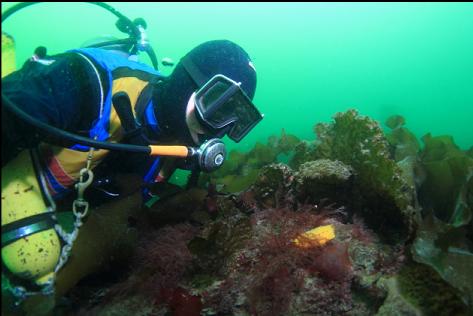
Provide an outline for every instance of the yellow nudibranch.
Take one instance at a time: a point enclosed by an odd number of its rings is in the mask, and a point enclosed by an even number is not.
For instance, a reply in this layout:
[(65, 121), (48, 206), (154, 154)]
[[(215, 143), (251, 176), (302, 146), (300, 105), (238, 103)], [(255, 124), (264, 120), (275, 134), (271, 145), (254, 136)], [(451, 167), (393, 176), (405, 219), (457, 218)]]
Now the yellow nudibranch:
[(325, 225), (317, 227), (299, 235), (300, 236), (291, 241), (293, 241), (297, 247), (306, 249), (317, 246), (323, 246), (329, 241), (335, 238), (335, 231), (333, 225)]

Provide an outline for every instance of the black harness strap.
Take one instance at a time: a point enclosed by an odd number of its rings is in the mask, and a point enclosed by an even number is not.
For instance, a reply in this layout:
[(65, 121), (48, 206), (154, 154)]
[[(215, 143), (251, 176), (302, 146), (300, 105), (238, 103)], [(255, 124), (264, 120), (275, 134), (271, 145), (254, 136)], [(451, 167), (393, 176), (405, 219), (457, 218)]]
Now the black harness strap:
[(124, 92), (118, 92), (113, 95), (112, 100), (113, 105), (119, 117), (122, 126), (125, 132), (124, 139), (127, 142), (137, 145), (149, 145), (144, 135), (143, 127), (136, 120), (133, 114), (130, 100), (128, 94)]
[(2, 247), (12, 243), (15, 241), (41, 231), (53, 228), (56, 223), (57, 223), (54, 212), (46, 212), (24, 218), (14, 222), (7, 224), (2, 227)]
[(203, 86), (208, 80), (208, 79), (193, 62), (190, 57), (186, 55), (181, 60), (181, 62), (183, 66), (187, 73), (188, 73), (199, 88)]
[(113, 95), (112, 100), (113, 105), (119, 117), (122, 126), (126, 133), (133, 132), (137, 127), (134, 116), (132, 111), (131, 104), (128, 94), (124, 92), (118, 92)]
[(136, 107), (135, 105), (135, 110), (137, 118), (142, 125), (144, 122), (144, 113), (146, 110), (147, 106), (152, 99), (153, 95), (153, 84), (151, 81), (142, 91), (137, 100)]

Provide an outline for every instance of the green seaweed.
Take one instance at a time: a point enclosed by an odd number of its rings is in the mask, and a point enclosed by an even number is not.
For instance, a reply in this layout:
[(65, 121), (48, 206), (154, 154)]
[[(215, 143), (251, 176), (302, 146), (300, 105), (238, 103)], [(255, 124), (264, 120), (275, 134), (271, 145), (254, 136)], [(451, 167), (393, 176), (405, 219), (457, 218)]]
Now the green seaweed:
[(422, 138), (425, 146), (421, 154), (421, 160), (426, 178), (419, 191), (419, 199), (425, 209), (433, 211), (436, 217), (457, 227), (461, 226), (469, 222), (472, 216), (472, 212), (473, 200), (468, 192), (471, 192), (471, 178), (473, 174), (473, 158), (469, 157), (466, 153), (458, 148), (450, 136), (444, 136), (432, 137), (429, 133)]
[(417, 237), (412, 245), (411, 250), (414, 260), (432, 267), (439, 275), (444, 280), (459, 291), (464, 302), (473, 312), (473, 253), (471, 249), (471, 242), (466, 237), (467, 232), (465, 227), (457, 227), (444, 223), (433, 216), (429, 214), (420, 225), (417, 233)]
[(335, 114), (334, 123), (328, 124), (321, 123), (316, 125), (315, 129), (320, 143), (317, 148), (317, 157), (335, 160), (339, 160), (352, 167), (356, 170), (362, 188), (365, 189), (366, 193), (370, 191), (375, 192), (393, 200), (400, 210), (404, 210), (411, 202), (409, 195), (404, 192), (414, 188), (408, 188), (402, 178), (400, 169), (390, 157), (388, 148), (388, 144), (380, 127), (378, 122), (364, 116), (359, 116), (357, 110), (350, 110), (346, 112)]
[(342, 113), (337, 113), (334, 117), (334, 122), (317, 124), (314, 129), (318, 137), (318, 144), (315, 150), (313, 160), (320, 159), (338, 160), (352, 167), (356, 175), (355, 180), (355, 185), (359, 190), (365, 206), (358, 210), (367, 220), (368, 225), (382, 231), (385, 238), (392, 243), (405, 240), (411, 235), (415, 228), (416, 211), (414, 207), (415, 188), (406, 181), (402, 170), (391, 157), (388, 143), (378, 123), (366, 116), (360, 116), (356, 110), (352, 109)]
[(394, 129), (402, 126), (405, 124), (405, 120), (403, 116), (399, 115), (392, 115), (394, 116), (390, 116), (386, 121), (386, 124), (389, 128)]
[(281, 131), (281, 135), (278, 140), (276, 147), (278, 152), (281, 153), (287, 154), (295, 149), (296, 146), (300, 143), (300, 139), (299, 138), (295, 136), (290, 134), (286, 134), (284, 127)]
[(315, 160), (315, 154), (316, 146), (314, 142), (309, 142), (304, 140), (300, 142), (294, 147), (294, 154), (289, 162), (289, 166), (294, 169), (298, 169), (301, 164), (308, 161)]
[(223, 185), (223, 190), (231, 193), (235, 193), (240, 192), (246, 189), (252, 185), (256, 181), (259, 171), (258, 169), (249, 169), (246, 175), (233, 175), (231, 174), (223, 177), (216, 180), (218, 185), (219, 184)]
[(436, 272), (426, 265), (412, 263), (402, 268), (398, 275), (398, 283), (401, 294), (409, 302), (420, 309), (424, 315), (468, 315), (467, 308), (460, 298), (457, 291), (441, 278)]
[[(398, 115), (390, 117), (385, 124), (393, 130), (386, 134), (386, 138), (392, 148), (393, 156), (395, 161), (400, 161), (409, 157), (415, 157), (418, 153), (420, 146), (419, 142), (413, 133), (403, 126), (405, 122), (404, 117)], [(396, 121), (399, 124), (395, 124)]]
[(473, 158), (473, 146), (469, 148), (466, 152), (466, 153), (469, 157)]
[(257, 142), (253, 148), (249, 153), (248, 156), (248, 160), (252, 160), (254, 165), (263, 165), (274, 162), (276, 159), (277, 153), (276, 149), (268, 145)]

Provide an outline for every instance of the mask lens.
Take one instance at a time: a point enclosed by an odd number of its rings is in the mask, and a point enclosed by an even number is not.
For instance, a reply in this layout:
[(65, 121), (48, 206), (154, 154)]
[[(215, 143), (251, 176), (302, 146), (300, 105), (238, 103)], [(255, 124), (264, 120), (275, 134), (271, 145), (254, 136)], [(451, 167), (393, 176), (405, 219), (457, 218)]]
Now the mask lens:
[(257, 109), (251, 101), (243, 92), (244, 91), (240, 91), (234, 95), (229, 102), (233, 103), (234, 112), (237, 118), (237, 120), (235, 124), (231, 130), (228, 135), (231, 139), (238, 142), (262, 119), (262, 115)]
[(218, 75), (213, 78), (196, 93), (196, 106), (202, 120), (213, 129), (220, 129), (231, 124), (233, 124), (228, 135), (232, 140), (239, 141), (262, 119), (262, 116), (251, 101), (246, 95), (237, 83), (221, 75)]
[(228, 99), (239, 87), (234, 83), (232, 81), (226, 80), (221, 76), (213, 78), (201, 89), (196, 93), (196, 105), (199, 113), (204, 121), (213, 129), (219, 129), (235, 121), (236, 118), (232, 104), (228, 104)]
[(217, 81), (204, 92), (199, 99), (200, 102), (202, 106), (202, 110), (207, 111), (208, 111), (211, 106), (214, 105), (217, 100), (230, 88), (230, 84), (228, 82), (218, 81)]

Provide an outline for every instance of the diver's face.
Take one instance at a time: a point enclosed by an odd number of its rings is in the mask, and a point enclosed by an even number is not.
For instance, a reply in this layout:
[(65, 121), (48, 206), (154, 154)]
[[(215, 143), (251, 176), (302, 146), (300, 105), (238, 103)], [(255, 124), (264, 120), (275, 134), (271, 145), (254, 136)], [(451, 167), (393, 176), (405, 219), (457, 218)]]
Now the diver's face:
[(194, 92), (189, 99), (186, 109), (186, 123), (193, 140), (195, 144), (200, 145), (199, 136), (199, 135), (203, 135), (205, 134), (205, 130), (201, 125), (198, 120), (197, 121), (195, 110), (196, 112), (195, 103), (195, 97), (196, 93)]

